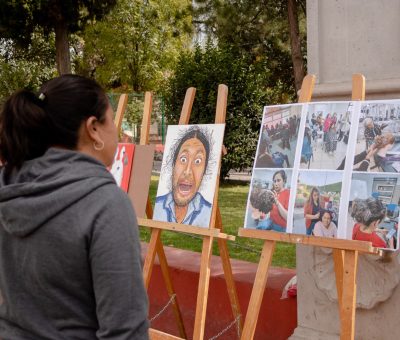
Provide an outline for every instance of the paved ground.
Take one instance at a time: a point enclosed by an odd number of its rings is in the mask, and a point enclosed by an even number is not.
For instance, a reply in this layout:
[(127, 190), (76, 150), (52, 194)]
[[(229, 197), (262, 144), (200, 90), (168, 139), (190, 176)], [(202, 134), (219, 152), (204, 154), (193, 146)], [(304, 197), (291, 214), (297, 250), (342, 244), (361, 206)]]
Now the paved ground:
[[(325, 144), (322, 137), (316, 139), (312, 141), (313, 156), (310, 163), (310, 169), (321, 169), (336, 170), (344, 158), (346, 154), (347, 144), (344, 143), (343, 140), (337, 142), (337, 146), (335, 151), (333, 153), (329, 153), (325, 151)], [(302, 163), (300, 168), (307, 168), (307, 164)]]

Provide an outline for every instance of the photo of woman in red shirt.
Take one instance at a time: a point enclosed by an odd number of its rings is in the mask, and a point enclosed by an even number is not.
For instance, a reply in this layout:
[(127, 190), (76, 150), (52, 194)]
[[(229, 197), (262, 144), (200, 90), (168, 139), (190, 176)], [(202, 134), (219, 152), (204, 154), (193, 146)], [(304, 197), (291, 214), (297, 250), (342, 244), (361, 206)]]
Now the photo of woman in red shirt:
[(388, 247), (385, 235), (379, 231), (378, 226), (384, 218), (386, 213), (386, 209), (380, 200), (376, 198), (370, 198), (366, 199), (354, 199), (351, 215), (354, 218), (356, 222), (353, 228), (352, 237), (353, 240), (367, 241), (372, 242), (372, 247), (386, 248)]

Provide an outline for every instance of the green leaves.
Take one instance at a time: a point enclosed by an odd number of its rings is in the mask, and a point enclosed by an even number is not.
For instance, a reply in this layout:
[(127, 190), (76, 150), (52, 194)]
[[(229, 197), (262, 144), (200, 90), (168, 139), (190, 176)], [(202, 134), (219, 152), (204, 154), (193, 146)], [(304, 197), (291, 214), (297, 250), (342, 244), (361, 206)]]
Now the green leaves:
[[(169, 124), (174, 124), (178, 122), (181, 109), (186, 89), (192, 86), (197, 88), (195, 101), (192, 109), (191, 122), (198, 123), (213, 123), (215, 118), (215, 110), (218, 85), (222, 83), (227, 85), (229, 89), (225, 135), (224, 143), (228, 151), (222, 162), (221, 177), (226, 177), (230, 169), (237, 169), (242, 170), (252, 166), (258, 137), (263, 106), (283, 102), (285, 90), (283, 86), (271, 83), (272, 76), (266, 59), (262, 58), (258, 61), (252, 61), (251, 56), (239, 53), (233, 48), (225, 46), (217, 47), (209, 44), (203, 49), (197, 46), (193, 52), (182, 53), (173, 75), (169, 80), (165, 89), (166, 107), (166, 116)], [(294, 99), (290, 93), (285, 93), (286, 100)]]
[(157, 90), (168, 75), (172, 66), (176, 61), (181, 51), (190, 44), (191, 20), (189, 10), (190, 0), (166, 0), (144, 1), (120, 0), (112, 12), (101, 22), (97, 22), (88, 26), (84, 37), (86, 42), (83, 66), (91, 71), (99, 82), (109, 87), (121, 84), (126, 84), (135, 91)]

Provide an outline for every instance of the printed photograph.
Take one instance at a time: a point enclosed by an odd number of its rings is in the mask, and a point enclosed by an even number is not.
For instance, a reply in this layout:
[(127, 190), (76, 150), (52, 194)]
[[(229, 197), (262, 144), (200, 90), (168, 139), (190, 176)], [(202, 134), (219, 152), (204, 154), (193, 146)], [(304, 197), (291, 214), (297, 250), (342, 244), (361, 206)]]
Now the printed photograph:
[(351, 124), (351, 118), (353, 114), (353, 104), (350, 102), (331, 102), (329, 103), (321, 103), (309, 104), (301, 153), (301, 158), (300, 167), (304, 169), (337, 170), (343, 170), (347, 150)]
[(349, 239), (372, 242), (372, 246), (381, 248), (394, 249), (398, 249), (398, 231), (399, 215), (400, 193), (400, 176), (395, 174), (377, 174), (353, 173), (352, 177), (347, 220), (347, 238)]
[(298, 133), (301, 115), (302, 105), (290, 105), (269, 107), (265, 107), (264, 111), (255, 164), (255, 168), (292, 168), (294, 161), (296, 149)]
[(132, 169), (134, 153), (134, 149), (135, 145), (131, 143), (118, 143), (117, 150), (115, 156), (114, 161), (110, 169), (109, 169), (119, 187), (126, 192), (128, 192), (130, 178)]
[(379, 172), (391, 172), (395, 173), (400, 172), (400, 101), (392, 101), (390, 102), (366, 102), (362, 105), (358, 127), (356, 149), (354, 160), (354, 170), (360, 171)]
[(293, 218), (293, 233), (311, 235), (323, 237), (336, 238), (339, 214), (339, 204), (343, 178), (343, 171), (300, 171), (297, 183), (297, 188)]
[(220, 162), (225, 124), (216, 124), (214, 125), (180, 125), (168, 127), (159, 183), (157, 193), (153, 218), (155, 220), (179, 223), (208, 228), (210, 223), (213, 201)]
[(248, 199), (245, 223), (245, 228), (265, 230), (271, 230), (281, 232), (286, 232), (288, 211), (290, 194), (290, 186), (292, 174), (292, 170), (282, 169), (267, 170), (259, 169), (254, 169), (251, 186)]

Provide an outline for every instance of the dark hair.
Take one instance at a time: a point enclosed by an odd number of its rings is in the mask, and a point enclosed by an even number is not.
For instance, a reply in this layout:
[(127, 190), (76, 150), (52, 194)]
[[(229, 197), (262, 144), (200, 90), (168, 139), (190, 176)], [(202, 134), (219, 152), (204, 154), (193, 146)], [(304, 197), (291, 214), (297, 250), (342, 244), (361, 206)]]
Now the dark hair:
[(179, 154), (179, 152), (183, 144), (188, 140), (194, 138), (199, 140), (203, 145), (205, 149), (206, 153), (205, 166), (205, 170), (207, 167), (210, 155), (210, 143), (209, 139), (203, 131), (198, 127), (194, 126), (194, 127), (188, 129), (180, 139), (178, 143), (174, 145), (173, 156), (172, 162), (173, 162), (172, 166), (174, 167), (177, 158)]
[(280, 174), (282, 178), (284, 183), (288, 182), (287, 181), (287, 177), (286, 174), (284, 170), (278, 170), (280, 171), (276, 171), (273, 175), (272, 179), (274, 180), (276, 175), (279, 174)]
[(0, 118), (0, 159), (5, 165), (7, 171), (21, 167), (23, 162), (43, 155), (49, 147), (57, 145), (70, 149), (75, 149), (78, 143), (79, 131), (82, 122), (91, 116), (95, 116), (102, 123), (105, 119), (105, 113), (109, 104), (107, 97), (100, 85), (93, 80), (75, 75), (64, 75), (48, 81), (41, 86), (38, 96), (29, 90), (20, 90), (13, 94), (4, 104)]
[(322, 221), (322, 218), (324, 214), (328, 214), (330, 216), (331, 222), (333, 218), (332, 213), (332, 212), (328, 210), (322, 209), (320, 212), (320, 221)]
[(258, 210), (266, 214), (270, 212), (272, 210), (274, 201), (275, 201), (274, 195), (272, 191), (267, 189), (258, 188), (254, 188), (250, 196), (250, 202), (253, 207)]
[(316, 192), (318, 193), (318, 205), (320, 205), (320, 193), (318, 189), (319, 188), (313, 187), (310, 193), (309, 200), (309, 205), (312, 206), (313, 204), (313, 193)]
[(366, 199), (354, 199), (353, 204), (351, 215), (356, 221), (365, 225), (365, 226), (369, 226), (373, 222), (378, 220), (382, 220), (384, 217), (386, 212), (385, 208), (380, 200), (375, 198), (370, 198)]

